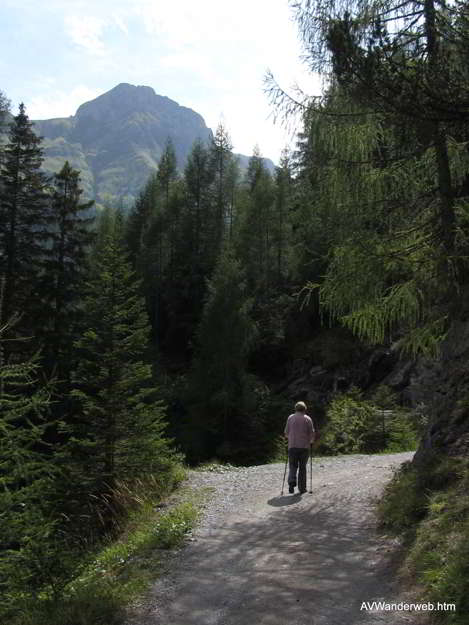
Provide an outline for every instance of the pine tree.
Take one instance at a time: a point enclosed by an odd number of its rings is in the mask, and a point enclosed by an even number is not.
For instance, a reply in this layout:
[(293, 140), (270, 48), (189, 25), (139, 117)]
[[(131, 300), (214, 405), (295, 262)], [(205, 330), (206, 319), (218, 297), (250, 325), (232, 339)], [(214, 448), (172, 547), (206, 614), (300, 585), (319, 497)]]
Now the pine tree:
[(22, 312), (24, 316), (21, 324), (14, 329), (31, 333), (31, 304), (37, 299), (36, 286), (43, 265), (45, 244), (48, 238), (46, 219), (47, 211), (46, 178), (40, 171), (42, 160), (41, 139), (35, 135), (32, 125), (25, 112), (25, 107), (21, 103), (19, 112), (11, 126), (9, 141), (4, 149), (4, 161), (1, 168), (2, 186), (0, 190), (0, 272), (5, 278), (5, 289), (3, 305), (3, 318), (8, 319), (16, 313)]
[(97, 494), (110, 491), (118, 480), (132, 479), (152, 472), (162, 471), (167, 464), (169, 455), (168, 446), (162, 435), (164, 427), (162, 406), (156, 401), (150, 366), (145, 361), (149, 335), (149, 324), (138, 281), (126, 258), (122, 241), (123, 225), (117, 214), (113, 231), (97, 254), (97, 264), (86, 289), (84, 304), (84, 333), (75, 345), (80, 361), (74, 378), (75, 388), (72, 394), (79, 406), (74, 426), (69, 427), (71, 460), (75, 467), (75, 478), (85, 492)]

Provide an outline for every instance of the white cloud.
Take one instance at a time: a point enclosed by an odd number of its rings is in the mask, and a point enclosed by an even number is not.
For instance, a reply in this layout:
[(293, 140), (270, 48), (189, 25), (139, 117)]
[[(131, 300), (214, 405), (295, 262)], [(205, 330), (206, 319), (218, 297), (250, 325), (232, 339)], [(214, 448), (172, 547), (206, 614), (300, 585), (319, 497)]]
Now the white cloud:
[(124, 18), (121, 14), (117, 13), (113, 13), (112, 18), (117, 27), (127, 36), (129, 35), (129, 31), (126, 23)]
[(84, 48), (89, 53), (96, 56), (102, 56), (105, 52), (105, 46), (102, 39), (104, 26), (104, 21), (94, 16), (78, 16), (70, 15), (65, 17), (65, 24), (66, 30), (73, 42), (80, 47)]
[[(237, 151), (247, 153), (258, 143), (265, 155), (276, 159), (288, 137), (279, 125), (274, 126), (267, 97), (263, 92), (263, 77), (269, 67), (281, 86), (288, 91), (297, 82), (306, 93), (318, 94), (320, 86), (299, 61), (301, 50), (287, 0), (239, 0), (235, 3), (224, 0), (100, 0), (48, 0), (44, 6), (45, 18), (37, 29), (36, 0), (25, 0), (15, 14), (19, 25), (29, 24), (28, 37), (31, 41), (30, 49), (40, 49), (46, 40), (53, 59), (45, 70), (43, 56), (35, 56), (36, 66), (26, 56), (18, 76), (11, 70), (9, 79), (4, 82), (4, 89), (15, 101), (24, 98), (32, 118), (73, 115), (78, 105), (106, 91), (120, 82), (152, 86), (158, 94), (165, 95), (199, 112), (210, 127), (215, 128), (223, 113)], [(25, 6), (29, 9), (25, 20), (23, 12)], [(14, 8), (13, 0), (3, 0)], [(54, 79), (41, 76), (45, 71)], [(63, 34), (55, 32), (64, 25)]]
[(85, 102), (93, 99), (102, 93), (102, 89), (91, 89), (81, 84), (70, 91), (61, 90), (47, 91), (47, 95), (33, 96), (30, 100), (25, 102), (28, 115), (31, 119), (48, 119), (56, 117), (65, 117), (74, 115), (78, 106)]

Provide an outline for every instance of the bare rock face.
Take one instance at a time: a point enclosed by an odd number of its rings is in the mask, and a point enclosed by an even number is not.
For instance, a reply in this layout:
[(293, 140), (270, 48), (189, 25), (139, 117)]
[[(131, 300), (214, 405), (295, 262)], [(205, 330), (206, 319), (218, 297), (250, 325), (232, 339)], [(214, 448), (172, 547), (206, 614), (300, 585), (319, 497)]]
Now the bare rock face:
[(96, 198), (99, 203), (119, 198), (132, 202), (155, 169), (169, 137), (173, 142), (179, 167), (182, 168), (195, 139), (206, 141), (213, 135), (200, 115), (168, 98), (157, 95), (152, 88), (122, 83), (95, 99), (80, 106), (74, 116), (62, 119), (54, 119), (35, 122), (38, 133), (44, 137), (44, 149), (45, 155), (44, 170), (56, 173), (67, 159), (81, 172), (82, 182), (87, 196)]

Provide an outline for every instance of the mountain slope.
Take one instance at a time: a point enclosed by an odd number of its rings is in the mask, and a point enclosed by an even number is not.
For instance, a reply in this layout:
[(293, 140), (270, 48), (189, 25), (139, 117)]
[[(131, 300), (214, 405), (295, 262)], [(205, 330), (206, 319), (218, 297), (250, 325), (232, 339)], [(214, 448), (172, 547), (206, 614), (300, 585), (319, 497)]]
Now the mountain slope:
[[(206, 125), (202, 116), (190, 109), (182, 106), (167, 97), (157, 95), (151, 87), (122, 83), (92, 101), (81, 104), (74, 117), (34, 121), (38, 134), (44, 137), (44, 169), (51, 174), (59, 171), (65, 160), (69, 160), (73, 166), (81, 171), (82, 184), (86, 196), (95, 199), (99, 203), (108, 203), (122, 199), (125, 205), (130, 204), (156, 168), (168, 138), (174, 143), (178, 167), (182, 169), (195, 139), (206, 141), (212, 137), (212, 132)], [(273, 163), (266, 158), (266, 165), (273, 170)], [(240, 155), (241, 165), (248, 158)]]
[(99, 203), (119, 196), (131, 202), (156, 166), (169, 136), (173, 141), (179, 166), (182, 166), (193, 142), (198, 138), (205, 140), (211, 138), (211, 132), (200, 115), (190, 109), (181, 106), (168, 98), (157, 95), (152, 88), (122, 83), (94, 100), (81, 105), (74, 116), (68, 118), (35, 121), (38, 133), (44, 137), (44, 149), (45, 153), (44, 170), (52, 172), (58, 171), (66, 158), (82, 172), (82, 180), (86, 195), (96, 198)]

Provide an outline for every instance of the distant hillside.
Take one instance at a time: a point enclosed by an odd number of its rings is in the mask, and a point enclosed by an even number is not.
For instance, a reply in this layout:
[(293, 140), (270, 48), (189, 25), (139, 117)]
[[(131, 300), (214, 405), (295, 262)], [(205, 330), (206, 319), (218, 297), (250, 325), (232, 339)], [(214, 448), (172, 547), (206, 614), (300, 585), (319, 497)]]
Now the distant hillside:
[[(58, 172), (66, 160), (81, 171), (82, 185), (87, 197), (94, 198), (99, 203), (107, 203), (118, 198), (123, 198), (125, 204), (131, 203), (156, 167), (169, 136), (173, 142), (177, 157), (178, 167), (182, 169), (195, 139), (209, 140), (212, 134), (201, 115), (190, 109), (182, 106), (170, 99), (156, 94), (151, 87), (122, 83), (95, 99), (80, 106), (73, 117), (34, 121), (39, 135), (44, 137), (43, 147), (45, 156), (44, 169), (48, 172)], [(239, 154), (241, 167), (245, 168), (248, 157)], [(274, 165), (270, 159), (265, 159), (267, 167), (273, 171)]]

